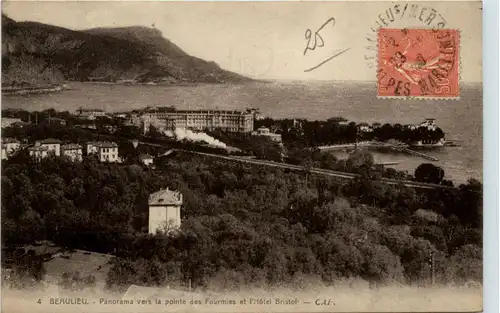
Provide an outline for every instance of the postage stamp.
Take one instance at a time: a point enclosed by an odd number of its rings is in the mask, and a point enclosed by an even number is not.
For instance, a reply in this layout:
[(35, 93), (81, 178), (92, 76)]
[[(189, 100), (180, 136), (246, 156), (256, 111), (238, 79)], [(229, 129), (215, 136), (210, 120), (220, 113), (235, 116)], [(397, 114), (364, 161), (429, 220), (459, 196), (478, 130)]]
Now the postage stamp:
[(451, 29), (421, 29), (417, 28), (401, 29), (380, 28), (378, 32), (378, 71), (377, 96), (385, 98), (413, 98), (417, 97), (428, 98), (459, 98), (459, 31)]

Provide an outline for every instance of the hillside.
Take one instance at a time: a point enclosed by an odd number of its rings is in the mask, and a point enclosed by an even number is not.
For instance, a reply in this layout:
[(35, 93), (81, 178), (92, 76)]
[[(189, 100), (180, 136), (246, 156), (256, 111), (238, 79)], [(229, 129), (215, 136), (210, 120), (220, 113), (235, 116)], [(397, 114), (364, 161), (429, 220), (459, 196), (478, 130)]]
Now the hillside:
[(35, 22), (17, 22), (2, 14), (2, 60), (3, 86), (16, 86), (57, 83), (66, 80), (88, 81), (93, 80), (105, 81), (134, 80), (141, 82), (163, 82), (177, 83), (181, 82), (208, 83), (241, 82), (251, 79), (222, 69), (215, 62), (209, 62), (189, 55), (167, 39), (162, 37), (161, 31), (144, 27), (114, 28), (100, 28), (81, 31), (77, 31)]

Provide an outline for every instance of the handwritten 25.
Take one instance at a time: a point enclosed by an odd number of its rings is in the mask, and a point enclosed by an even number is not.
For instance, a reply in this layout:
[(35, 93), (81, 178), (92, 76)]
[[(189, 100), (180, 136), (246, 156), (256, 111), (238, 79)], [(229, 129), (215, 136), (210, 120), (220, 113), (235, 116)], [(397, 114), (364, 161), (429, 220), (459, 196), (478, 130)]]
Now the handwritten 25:
[[(335, 26), (336, 19), (332, 17), (327, 20), (318, 30), (314, 32), (314, 37), (311, 30), (307, 29), (305, 33), (305, 38), (307, 41), (306, 49), (305, 47), (303, 54), (305, 56), (309, 50), (314, 50), (318, 47), (324, 47), (325, 42), (320, 34), (324, 27), (330, 24), (332, 27)], [(337, 51), (331, 56), (322, 62), (315, 66), (304, 70), (304, 72), (309, 72), (318, 68), (329, 61), (338, 56), (349, 50), (349, 48), (343, 50)]]

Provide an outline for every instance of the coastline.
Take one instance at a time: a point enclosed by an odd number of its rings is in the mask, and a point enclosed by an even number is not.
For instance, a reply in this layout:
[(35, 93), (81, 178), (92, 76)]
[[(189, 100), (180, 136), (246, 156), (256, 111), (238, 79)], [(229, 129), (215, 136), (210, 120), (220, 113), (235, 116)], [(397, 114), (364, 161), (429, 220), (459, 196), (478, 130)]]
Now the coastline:
[(2, 87), (2, 96), (19, 95), (42, 94), (47, 93), (58, 92), (71, 89), (70, 85), (64, 84), (59, 84), (55, 85), (33, 86), (16, 88), (14, 87)]
[[(225, 85), (229, 84), (234, 85), (241, 85), (249, 82), (190, 82), (170, 83), (162, 82), (158, 83), (152, 82), (135, 82), (121, 81), (117, 82), (95, 81), (76, 81), (79, 83), (86, 85), (101, 85), (124, 86), (124, 87), (131, 86), (137, 86), (135, 87), (144, 86), (167, 87), (196, 87), (202, 85)], [(21, 96), (35, 94), (41, 94), (58, 92), (73, 89), (66, 83), (62, 84), (46, 85), (39, 86), (17, 87), (2, 87), (2, 96)]]

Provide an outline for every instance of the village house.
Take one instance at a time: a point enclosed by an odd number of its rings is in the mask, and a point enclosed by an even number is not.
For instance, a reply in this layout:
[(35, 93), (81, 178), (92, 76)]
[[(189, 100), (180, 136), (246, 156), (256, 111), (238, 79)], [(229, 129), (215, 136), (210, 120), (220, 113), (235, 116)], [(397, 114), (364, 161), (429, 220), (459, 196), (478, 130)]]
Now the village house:
[(77, 110), (77, 116), (81, 118), (89, 119), (90, 120), (94, 120), (98, 117), (105, 117), (108, 115), (107, 114), (104, 110), (96, 109), (85, 109), (81, 108)]
[(433, 118), (426, 118), (420, 125), (421, 127), (425, 127), (429, 130), (435, 130), (437, 128), (435, 123), (435, 119)]
[(128, 113), (124, 112), (117, 112), (112, 115), (117, 118), (121, 118), (124, 119), (128, 117)]
[(9, 138), (5, 137), (7, 138), (2, 138), (2, 144), (1, 149), (2, 147), (1, 155), (2, 159), (6, 159), (20, 149), (21, 144), (17, 139), (13, 138)]
[(118, 153), (118, 145), (114, 142), (88, 142), (86, 146), (86, 154), (89, 155), (93, 154), (97, 154), (98, 158), (100, 162), (119, 162), (120, 160)]
[(45, 146), (43, 147), (39, 145), (36, 145), (32, 147), (28, 147), (29, 155), (34, 158), (38, 161), (42, 161), (41, 160), (49, 155), (49, 151), (48, 147)]
[(62, 146), (61, 147), (61, 151), (62, 155), (67, 157), (71, 159), (73, 161), (82, 161), (83, 157), (82, 146), (78, 144), (67, 144)]
[(115, 133), (117, 130), (119, 128), (115, 125), (103, 125), (103, 128), (110, 133)]
[(267, 137), (276, 142), (280, 143), (282, 142), (282, 138), (281, 134), (272, 133), (269, 128), (264, 127), (260, 127), (254, 132), (252, 132), (252, 135), (255, 136), (263, 136)]
[(148, 154), (144, 154), (139, 157), (141, 162), (145, 165), (148, 166), (153, 164), (154, 158), (154, 157)]
[(421, 127), (427, 128), (427, 130), (436, 130), (437, 127), (435, 123), (435, 119), (433, 118), (426, 118), (422, 123), (415, 125), (407, 125), (406, 127), (412, 130), (415, 130)]
[(47, 149), (48, 153), (53, 154), (56, 156), (60, 156), (61, 155), (60, 151), (61, 143), (62, 143), (59, 139), (47, 138), (49, 139), (39, 140), (41, 141), (36, 141), (35, 146), (39, 146), (42, 148)]
[(149, 205), (149, 220), (148, 231), (150, 234), (154, 234), (158, 231), (164, 231), (165, 229), (172, 230), (180, 228), (181, 224), (181, 209), (183, 202), (183, 198), (181, 193), (177, 191), (172, 191), (167, 188), (151, 194), (150, 194), (148, 203)]
[(91, 129), (96, 130), (97, 128), (95, 124), (85, 124), (81, 125), (79, 124), (77, 125), (73, 125), (76, 127), (86, 129)]
[(367, 123), (361, 123), (357, 125), (358, 131), (363, 132), (373, 132), (373, 128)]
[(67, 124), (66, 120), (61, 118), (53, 117), (49, 117), (46, 121), (46, 123), (53, 125), (63, 125), (63, 126)]
[(1, 128), (3, 128), (11, 126), (16, 123), (23, 123), (23, 121), (19, 118), (14, 118), (2, 117), (1, 120)]
[(99, 151), (98, 150), (97, 144), (100, 142), (94, 141), (90, 141), (85, 144), (85, 153), (87, 156), (90, 155), (95, 154)]

